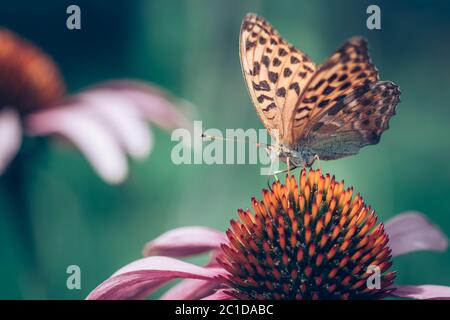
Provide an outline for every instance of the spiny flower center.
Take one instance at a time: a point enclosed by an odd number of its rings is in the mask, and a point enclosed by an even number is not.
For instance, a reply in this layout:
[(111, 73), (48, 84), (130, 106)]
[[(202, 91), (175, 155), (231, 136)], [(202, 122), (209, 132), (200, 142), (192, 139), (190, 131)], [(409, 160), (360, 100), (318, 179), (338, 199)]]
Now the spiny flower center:
[(370, 206), (366, 206), (359, 194), (353, 197), (353, 188), (344, 190), (344, 182), (336, 182), (334, 177), (320, 175), (320, 170), (310, 170), (308, 176), (304, 169), (300, 175), (300, 187), (294, 177), (286, 177), (286, 184), (282, 185), (279, 181), (273, 183), (271, 191), (263, 190), (263, 202), (252, 198), (252, 207), (254, 212), (238, 210), (240, 221), (232, 220), (227, 233), (229, 244), (224, 244), (218, 261), (230, 274), (225, 280), (229, 288), (229, 293), (240, 299), (365, 299), (380, 298), (388, 292), (395, 276), (395, 272), (387, 272), (391, 265), (391, 253), (383, 224), (376, 224), (377, 218)]
[(7, 29), (0, 29), (0, 109), (3, 107), (11, 107), (17, 109), (20, 113), (24, 113), (51, 106), (63, 96), (64, 92), (64, 83), (57, 67), (47, 55), (31, 44), (15, 35)]

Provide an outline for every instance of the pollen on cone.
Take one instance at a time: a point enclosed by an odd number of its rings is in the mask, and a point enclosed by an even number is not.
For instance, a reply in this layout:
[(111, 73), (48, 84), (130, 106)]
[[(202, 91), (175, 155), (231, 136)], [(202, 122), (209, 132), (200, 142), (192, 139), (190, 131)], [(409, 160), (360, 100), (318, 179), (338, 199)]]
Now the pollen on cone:
[[(264, 189), (262, 202), (252, 199), (253, 214), (249, 211), (239, 210), (240, 222), (234, 221), (227, 233), (229, 244), (223, 246), (218, 261), (229, 273), (226, 282), (229, 292), (237, 298), (244, 299), (379, 299), (390, 291), (396, 272), (388, 272), (391, 263), (391, 251), (388, 247), (388, 238), (381, 223), (376, 225), (377, 217), (372, 209), (365, 205), (359, 193), (353, 198), (353, 188), (345, 189), (344, 182), (338, 182), (329, 175), (323, 176), (319, 170), (301, 170), (299, 183), (293, 176), (286, 178), (286, 185), (282, 185), (279, 181), (274, 182), (270, 191)], [(372, 273), (366, 271), (375, 265), (381, 269), (381, 289), (365, 286)]]

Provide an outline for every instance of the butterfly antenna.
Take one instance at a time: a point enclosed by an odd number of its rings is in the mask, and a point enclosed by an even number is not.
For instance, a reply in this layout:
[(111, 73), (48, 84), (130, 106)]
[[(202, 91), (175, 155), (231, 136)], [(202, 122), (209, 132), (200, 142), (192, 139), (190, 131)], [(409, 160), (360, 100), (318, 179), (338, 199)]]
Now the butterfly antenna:
[[(207, 139), (208, 139), (211, 141), (217, 140), (224, 141), (229, 141), (247, 144), (251, 144), (251, 142), (245, 140), (237, 139), (232, 139), (220, 137), (209, 135), (202, 133), (202, 138)], [(255, 143), (257, 147), (263, 147), (261, 148), (270, 147), (270, 145), (262, 143)]]

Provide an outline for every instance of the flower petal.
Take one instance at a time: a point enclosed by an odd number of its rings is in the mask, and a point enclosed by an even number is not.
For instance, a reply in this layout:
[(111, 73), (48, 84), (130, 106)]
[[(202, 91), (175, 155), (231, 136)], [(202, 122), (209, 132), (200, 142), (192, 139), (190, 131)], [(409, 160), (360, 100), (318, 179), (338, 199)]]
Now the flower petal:
[(141, 112), (149, 120), (166, 129), (172, 129), (180, 127), (186, 128), (190, 128), (191, 124), (181, 112), (176, 109), (175, 104), (181, 104), (179, 103), (173, 103), (174, 99), (162, 90), (152, 85), (148, 85), (142, 82), (127, 80), (116, 80), (107, 82), (99, 86), (99, 90), (106, 89), (113, 90), (121, 94), (134, 101)]
[(183, 227), (171, 230), (163, 234), (146, 244), (143, 251), (143, 256), (150, 256), (159, 255), (175, 257), (183, 257), (202, 253), (220, 248), (220, 244), (229, 242), (228, 241), (225, 234), (214, 229), (203, 227)]
[(121, 144), (132, 157), (139, 158), (144, 158), (148, 156), (153, 145), (153, 140), (148, 127), (147, 123), (138, 110), (135, 102), (123, 94), (109, 90), (89, 90), (78, 95), (78, 104), (82, 107), (84, 111), (98, 118), (112, 133), (119, 140)]
[[(222, 285), (217, 283), (213, 283), (209, 282), (209, 284), (202, 280), (185, 279), (180, 282), (168, 290), (161, 298), (165, 300), (173, 300), (200, 299), (209, 295), (213, 293), (215, 289), (219, 289)], [(221, 267), (217, 260), (217, 256), (219, 255), (220, 251), (212, 251), (209, 261), (204, 267), (210, 268)]]
[(220, 289), (222, 290), (218, 290), (214, 293), (202, 299), (203, 300), (232, 300), (234, 299), (232, 296), (228, 295), (226, 289)]
[(73, 143), (81, 150), (97, 172), (103, 179), (110, 183), (118, 183), (124, 180), (128, 173), (127, 160), (117, 141), (111, 134), (101, 123), (78, 108), (66, 108), (56, 108), (44, 111), (37, 112), (28, 116), (26, 120), (27, 133), (34, 136), (57, 134), (61, 135), (69, 140)]
[(397, 256), (411, 252), (424, 250), (437, 251), (443, 251), (447, 249), (448, 245), (448, 239), (437, 226), (433, 225), (424, 215), (417, 212), (406, 212), (398, 215), (388, 221), (385, 225), (385, 230), (389, 237), (389, 246), (392, 250), (392, 255)]
[(164, 257), (148, 257), (133, 262), (119, 270), (96, 288), (88, 295), (87, 299), (106, 299), (110, 300), (115, 299), (142, 299), (153, 292), (162, 285), (176, 278), (186, 278), (213, 281), (219, 281), (219, 276), (225, 274), (225, 270), (221, 268), (206, 268), (172, 258)]
[(398, 297), (417, 299), (429, 299), (446, 300), (450, 299), (450, 286), (428, 285), (418, 285), (416, 286), (412, 285), (407, 286), (395, 286), (395, 290), (391, 294)]
[(221, 284), (216, 282), (212, 282), (208, 280), (185, 279), (167, 291), (161, 298), (161, 300), (194, 300), (201, 299), (214, 293), (214, 290), (220, 288)]
[(7, 108), (0, 111), (0, 174), (4, 171), (14, 157), (18, 151), (20, 147), (22, 139), (22, 130), (19, 115), (13, 109)]

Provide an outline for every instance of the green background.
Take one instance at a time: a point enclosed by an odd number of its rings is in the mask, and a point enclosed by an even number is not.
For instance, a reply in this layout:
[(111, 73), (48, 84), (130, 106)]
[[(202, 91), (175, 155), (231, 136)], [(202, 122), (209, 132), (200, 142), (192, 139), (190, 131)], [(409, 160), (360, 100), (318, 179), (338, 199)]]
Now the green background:
[[(332, 162), (322, 162), (322, 169), (353, 185), (376, 210), (382, 222), (405, 210), (420, 210), (450, 235), (450, 216), (448, 200), (450, 189), (450, 145), (449, 140), (450, 102), (450, 1), (243, 1), (239, 0), (133, 1), (5, 1), (0, 4), (0, 23), (31, 40), (49, 53), (62, 68), (70, 93), (100, 81), (115, 78), (138, 78), (163, 86), (176, 95), (188, 100), (195, 106), (193, 119), (202, 120), (205, 128), (263, 128), (252, 106), (241, 75), (238, 52), (238, 37), (241, 20), (247, 12), (255, 12), (265, 17), (291, 42), (303, 50), (319, 64), (347, 38), (353, 35), (362, 35), (368, 38), (372, 59), (380, 71), (381, 79), (395, 81), (402, 90), (402, 101), (379, 145), (364, 148), (359, 155)], [(131, 161), (130, 177), (120, 186), (109, 186), (97, 177), (83, 156), (74, 148), (58, 140), (26, 141), (21, 155), (22, 181), (0, 178), (0, 298), (82, 299), (98, 284), (123, 265), (139, 257), (144, 243), (174, 226), (203, 225), (225, 230), (230, 219), (236, 217), (236, 209), (250, 207), (250, 198), (266, 186), (267, 178), (259, 175), (258, 165), (173, 165), (169, 156), (174, 145), (166, 132), (155, 129), (157, 146), (146, 161)], [(397, 284), (450, 284), (450, 253), (428, 253), (420, 252), (395, 259), (393, 268), (398, 270)], [(82, 31), (68, 31), (65, 26), (68, 4), (79, 4), (82, 14)], [(366, 29), (366, 8), (370, 3), (381, 6), (382, 30)], [(66, 267), (73, 264), (79, 265), (82, 273), (82, 290), (66, 289)], [(18, 227), (21, 207), (27, 209), (31, 220), (32, 237)]]

